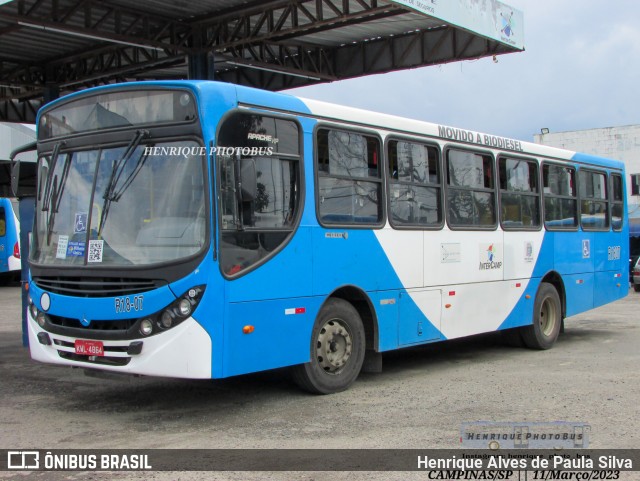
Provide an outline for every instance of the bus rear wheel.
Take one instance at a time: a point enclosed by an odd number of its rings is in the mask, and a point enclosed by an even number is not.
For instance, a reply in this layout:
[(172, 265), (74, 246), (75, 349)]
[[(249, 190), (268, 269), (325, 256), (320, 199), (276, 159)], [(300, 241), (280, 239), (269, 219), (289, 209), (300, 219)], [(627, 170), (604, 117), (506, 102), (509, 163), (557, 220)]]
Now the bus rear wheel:
[(534, 307), (533, 324), (523, 328), (521, 334), (525, 345), (530, 348), (543, 350), (550, 349), (556, 341), (561, 329), (562, 321), (562, 311), (560, 299), (557, 291), (553, 285), (542, 282), (539, 288), (535, 300)]
[(293, 380), (303, 389), (314, 394), (328, 394), (346, 390), (355, 380), (359, 374), (363, 363), (365, 351), (365, 334), (361, 319), (357, 311), (351, 304), (344, 300), (335, 298), (327, 301), (318, 314), (312, 332), (310, 352), (310, 362), (292, 368)]

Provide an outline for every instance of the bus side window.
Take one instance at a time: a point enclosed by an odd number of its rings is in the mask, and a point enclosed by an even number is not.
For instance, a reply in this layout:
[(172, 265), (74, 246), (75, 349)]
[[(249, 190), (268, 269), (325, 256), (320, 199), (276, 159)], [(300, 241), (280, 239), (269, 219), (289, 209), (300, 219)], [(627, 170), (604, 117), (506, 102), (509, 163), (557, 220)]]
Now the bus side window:
[(493, 159), (491, 155), (456, 149), (449, 149), (446, 153), (447, 195), (448, 222), (450, 226), (464, 228), (494, 228), (496, 224), (495, 191), (493, 176)]
[(611, 221), (613, 230), (618, 231), (622, 230), (622, 220), (624, 209), (624, 204), (622, 176), (618, 174), (611, 174), (610, 178), (611, 180), (610, 198), (611, 206)]
[(537, 161), (504, 157), (500, 157), (498, 162), (499, 166), (499, 175), (501, 207), (501, 221), (503, 229), (536, 229), (540, 227), (540, 193), (538, 183), (538, 166)]
[(317, 135), (316, 142), (318, 169), (318, 217), (321, 223), (327, 225), (380, 225), (383, 219), (382, 196), (382, 181), (380, 163), (380, 142), (376, 137), (353, 132), (329, 129), (319, 129)]
[(5, 211), (4, 207), (0, 207), (0, 237), (4, 237), (6, 234), (6, 220)]
[(581, 208), (580, 216), (583, 229), (588, 230), (600, 230), (609, 228), (609, 211), (607, 189), (607, 181), (606, 174), (602, 172), (597, 172), (581, 169), (579, 173), (579, 192)]
[(438, 148), (432, 146), (411, 142), (392, 140), (388, 144), (389, 173), (390, 177), (389, 196), (389, 217), (392, 227), (414, 227), (418, 226), (436, 228), (441, 227), (443, 217), (442, 210), (440, 165)]
[(577, 208), (577, 195), (575, 187), (575, 168), (554, 164), (544, 163), (543, 168), (544, 206), (544, 217), (545, 227), (550, 230), (559, 229), (574, 229), (578, 227)]

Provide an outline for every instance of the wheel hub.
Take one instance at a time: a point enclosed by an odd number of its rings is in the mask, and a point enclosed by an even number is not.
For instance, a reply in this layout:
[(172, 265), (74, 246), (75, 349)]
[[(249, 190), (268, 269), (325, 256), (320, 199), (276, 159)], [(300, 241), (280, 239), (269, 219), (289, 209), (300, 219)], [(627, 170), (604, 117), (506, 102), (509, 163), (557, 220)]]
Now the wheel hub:
[(319, 365), (326, 372), (334, 374), (340, 371), (347, 363), (352, 353), (352, 337), (345, 324), (340, 319), (333, 319), (326, 322), (320, 331), (316, 347), (316, 353)]
[(549, 299), (545, 299), (541, 305), (541, 309), (539, 315), (539, 320), (542, 333), (546, 336), (550, 336), (555, 326), (556, 318), (557, 313), (554, 305)]

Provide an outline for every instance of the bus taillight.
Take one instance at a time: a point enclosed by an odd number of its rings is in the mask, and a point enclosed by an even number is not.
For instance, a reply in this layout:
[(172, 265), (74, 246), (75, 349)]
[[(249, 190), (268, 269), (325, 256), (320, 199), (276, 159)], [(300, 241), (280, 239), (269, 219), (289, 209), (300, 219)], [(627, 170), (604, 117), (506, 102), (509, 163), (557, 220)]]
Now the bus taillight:
[(19, 242), (16, 242), (14, 245), (13, 252), (13, 256), (18, 259), (20, 259), (20, 251)]

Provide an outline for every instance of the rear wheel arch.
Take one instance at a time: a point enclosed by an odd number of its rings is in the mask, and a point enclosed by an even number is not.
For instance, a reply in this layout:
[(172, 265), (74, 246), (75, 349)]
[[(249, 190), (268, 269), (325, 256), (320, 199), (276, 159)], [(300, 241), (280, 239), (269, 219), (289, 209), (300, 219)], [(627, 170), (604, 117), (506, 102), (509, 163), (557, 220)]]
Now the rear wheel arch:
[(532, 312), (532, 324), (521, 328), (521, 335), (525, 345), (530, 348), (543, 350), (550, 349), (555, 343), (562, 328), (563, 320), (563, 313), (562, 302), (557, 287), (553, 284), (549, 282), (542, 282), (539, 286), (536, 295)]
[(366, 349), (378, 351), (379, 341), (378, 332), (378, 324), (376, 312), (373, 304), (369, 296), (362, 290), (356, 286), (348, 285), (337, 289), (326, 299), (337, 298), (342, 299), (351, 304), (358, 311), (365, 331), (366, 343)]
[(541, 282), (551, 284), (556, 290), (560, 299), (561, 306), (562, 312), (562, 319), (566, 318), (566, 292), (564, 282), (560, 274), (555, 271), (551, 271), (545, 275)]

